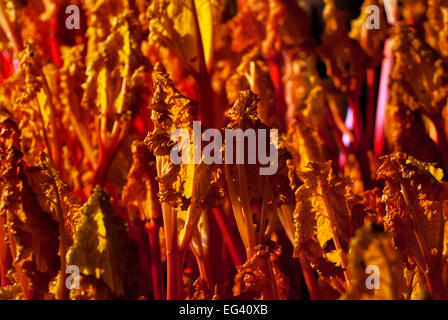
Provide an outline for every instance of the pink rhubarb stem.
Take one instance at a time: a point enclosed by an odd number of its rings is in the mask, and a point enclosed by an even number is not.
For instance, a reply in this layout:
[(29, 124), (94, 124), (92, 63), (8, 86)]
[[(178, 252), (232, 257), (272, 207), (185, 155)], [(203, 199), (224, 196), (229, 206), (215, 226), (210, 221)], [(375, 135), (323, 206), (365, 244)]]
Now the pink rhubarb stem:
[(153, 290), (154, 300), (163, 300), (166, 296), (163, 278), (163, 275), (161, 259), (161, 252), (159, 238), (159, 232), (160, 226), (155, 223), (149, 223), (149, 222), (145, 224), (145, 228), (148, 235), (150, 249), (151, 265), (151, 271)]
[[(385, 112), (387, 103), (389, 99), (390, 91), (389, 84), (390, 86), (390, 76), (392, 72), (394, 63), (394, 56), (392, 50), (392, 44), (393, 40), (390, 38), (385, 41), (383, 52), (382, 68), (380, 76), (379, 91), (377, 107), (374, 142), (374, 154), (378, 157), (384, 152), (385, 146)], [(398, 0), (384, 0), (384, 4), (388, 23), (394, 25), (398, 19)]]
[(355, 138), (358, 143), (362, 143), (364, 135), (364, 122), (361, 109), (360, 102), (360, 91), (361, 90), (357, 89), (355, 91), (347, 93), (347, 97), (349, 104), (349, 106), (352, 110), (354, 119), (354, 123), (353, 125)]
[(394, 58), (392, 50), (392, 39), (388, 39), (385, 43), (384, 50), (384, 56), (382, 64), (379, 87), (379, 91), (375, 123), (374, 146), (374, 152), (377, 157), (381, 155), (384, 151), (385, 147), (385, 116), (386, 106), (389, 99), (390, 92), (389, 88), (390, 80), (390, 76), (393, 68), (394, 62)]

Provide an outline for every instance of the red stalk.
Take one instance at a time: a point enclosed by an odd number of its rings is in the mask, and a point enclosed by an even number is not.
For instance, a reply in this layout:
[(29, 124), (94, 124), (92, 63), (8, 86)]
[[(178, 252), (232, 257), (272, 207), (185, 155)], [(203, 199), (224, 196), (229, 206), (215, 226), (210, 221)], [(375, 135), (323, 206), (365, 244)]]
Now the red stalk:
[(207, 71), (206, 71), (195, 78), (197, 83), (197, 88), (200, 102), (199, 107), (200, 114), (202, 122), (204, 129), (212, 128), (214, 123), (213, 112), (213, 103), (212, 94), (213, 90), (210, 82), (211, 81), (210, 76)]
[(9, 284), (9, 281), (7, 277), (6, 278), (7, 271), (7, 267), (2, 262), (0, 265), (0, 287), (3, 287)]
[(266, 59), (269, 66), (270, 74), (272, 80), (276, 91), (276, 114), (281, 121), (282, 128), (278, 129), (284, 130), (286, 127), (285, 123), (286, 119), (287, 109), (286, 102), (284, 97), (281, 67), (282, 61), (280, 54), (277, 54), (275, 57)]
[(358, 162), (360, 166), (364, 188), (365, 190), (370, 189), (371, 185), (371, 177), (369, 159), (367, 155), (367, 150), (366, 146), (364, 142), (364, 122), (362, 114), (359, 99), (360, 101), (360, 87), (355, 90), (347, 94), (347, 98), (349, 102), (349, 105), (353, 113), (354, 121), (354, 135), (355, 141), (354, 146), (356, 151), (356, 155)]
[(225, 214), (221, 206), (216, 208), (212, 208), (212, 212), (215, 219), (223, 236), (226, 245), (228, 249), (233, 262), (235, 266), (239, 266), (244, 264), (245, 259), (244, 254), (244, 249), (237, 237), (232, 231), (232, 229), (229, 223), (228, 218)]
[(53, 161), (56, 168), (60, 169), (61, 165), (60, 152), (60, 145), (59, 143), (58, 132), (56, 114), (56, 109), (54, 105), (51, 91), (49, 87), (48, 82), (43, 71), (40, 67), (40, 72), (42, 77), (43, 83), (43, 88), (47, 96), (50, 113), (50, 118), (49, 122), (51, 135), (52, 135), (51, 144), (50, 148), (52, 148), (52, 156), (51, 160)]
[(308, 260), (303, 252), (299, 252), (299, 259), (303, 274), (305, 282), (307, 286), (310, 297), (313, 300), (320, 300), (321, 298), (318, 285), (312, 269), (308, 261)]
[(8, 52), (9, 51), (4, 50), (0, 52), (0, 58), (1, 70), (4, 78), (6, 79), (13, 75), (14, 71), (13, 62), (12, 58)]
[(442, 274), (441, 270), (429, 270), (425, 273), (425, 277), (428, 285), (428, 289), (430, 294), (432, 298), (436, 300), (441, 299), (445, 299), (443, 284)]
[(344, 144), (340, 131), (339, 131), (335, 121), (330, 111), (327, 108), (325, 116), (330, 126), (336, 143), (341, 152), (346, 156), (348, 155), (348, 151), (346, 146)]
[[(58, 188), (56, 182), (54, 178), (53, 173), (50, 174), (51, 179), (51, 183), (55, 193), (56, 205), (56, 211), (59, 222), (59, 253), (61, 265), (58, 276), (57, 285), (56, 299), (61, 300), (65, 300), (69, 299), (69, 293), (68, 289), (65, 284), (66, 274), (66, 270), (67, 262), (66, 257), (68, 249), (65, 228), (64, 222), (65, 218), (61, 202)], [(47, 168), (48, 171), (52, 169)]]
[(270, 257), (270, 255), (267, 255), (266, 258), (266, 270), (270, 279), (270, 281), (272, 284), (268, 290), (269, 293), (267, 294), (271, 297), (269, 298), (275, 300), (279, 300), (279, 298), (277, 284), (274, 274), (272, 264)]
[(375, 120), (377, 89), (377, 85), (376, 81), (377, 73), (376, 68), (369, 68), (367, 71), (366, 83), (367, 85), (367, 104), (366, 123), (367, 127), (366, 128), (365, 142), (368, 148), (370, 149), (372, 145), (375, 124)]
[(93, 178), (92, 188), (97, 185), (104, 186), (107, 178), (108, 172), (113, 161), (130, 129), (130, 120), (127, 120), (122, 129), (114, 132), (111, 139), (112, 143), (108, 146), (109, 145), (104, 145), (100, 137), (98, 137), (99, 141), (100, 154), (98, 164), (94, 174), (94, 180)]
[(361, 109), (359, 99), (360, 101), (360, 91), (358, 87), (357, 89), (352, 92), (347, 93), (347, 97), (349, 104), (350, 108), (352, 109), (354, 120), (354, 132), (355, 138), (357, 142), (362, 143), (364, 134), (364, 122)]
[[(394, 56), (392, 50), (392, 39), (388, 38), (384, 44), (382, 66), (380, 78), (377, 108), (375, 127), (374, 148), (374, 152), (377, 157), (383, 153), (385, 146), (385, 134), (384, 130), (385, 112), (386, 105), (389, 99), (390, 89), (389, 91), (390, 76), (391, 75), (394, 63)], [(384, 4), (388, 23), (393, 26), (398, 19), (398, 0), (384, 0)]]
[(214, 285), (215, 281), (213, 279), (213, 274), (212, 269), (210, 265), (210, 261), (209, 256), (200, 256), (194, 255), (196, 260), (196, 261), (199, 271), (201, 279), (205, 281), (208, 285), (208, 289), (212, 291), (214, 290)]
[(128, 234), (130, 238), (134, 240), (138, 248), (139, 262), (141, 272), (140, 279), (140, 287), (139, 294), (149, 298), (153, 293), (153, 289), (151, 269), (151, 263), (150, 250), (148, 236), (143, 223), (134, 221), (133, 223), (129, 220), (129, 216), (127, 211), (123, 210), (123, 215), (129, 226)]
[(175, 251), (171, 251), (167, 252), (167, 271), (168, 275), (167, 280), (167, 300), (180, 300), (183, 298), (182, 291), (182, 272), (180, 256), (176, 249)]
[(145, 229), (148, 235), (149, 245), (150, 249), (151, 267), (151, 271), (153, 290), (154, 300), (162, 300), (166, 298), (165, 288), (163, 280), (163, 275), (161, 259), (161, 252), (159, 238), (159, 234), (160, 224), (153, 222), (147, 222), (145, 225)]
[(166, 241), (167, 269), (167, 300), (179, 300), (183, 298), (182, 289), (182, 257), (178, 249), (177, 217), (176, 209), (174, 209), (167, 203), (162, 203), (163, 215), (163, 219)]
[(377, 106), (375, 126), (374, 145), (374, 152), (377, 157), (383, 153), (385, 145), (385, 112), (387, 103), (389, 99), (390, 90), (389, 89), (390, 77), (393, 67), (394, 61), (394, 57), (392, 51), (392, 40), (388, 39), (385, 43), (384, 50), (384, 55), (381, 72), (380, 79), (378, 99)]
[(53, 14), (55, 15), (49, 20), (50, 28), (49, 39), (50, 51), (52, 59), (52, 60), (58, 67), (62, 67), (62, 61), (59, 48), (60, 48), (60, 44), (58, 38), (57, 39), (58, 31), (58, 27), (59, 23), (57, 14)]

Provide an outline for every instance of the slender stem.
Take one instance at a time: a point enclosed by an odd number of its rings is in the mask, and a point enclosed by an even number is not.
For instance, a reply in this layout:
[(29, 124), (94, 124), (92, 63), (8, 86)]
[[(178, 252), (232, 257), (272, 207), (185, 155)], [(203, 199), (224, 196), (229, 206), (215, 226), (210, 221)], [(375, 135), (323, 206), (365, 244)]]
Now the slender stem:
[(159, 186), (156, 180), (157, 172), (156, 164), (155, 166), (151, 160), (150, 171), (151, 178), (150, 180), (151, 202), (151, 206), (149, 209), (151, 213), (151, 221), (145, 223), (145, 229), (148, 235), (148, 239), (150, 250), (151, 268), (153, 291), (154, 299), (159, 300), (166, 299), (166, 294), (162, 268), (160, 242), (159, 235), (159, 231), (162, 224), (162, 219), (163, 215), (162, 211), (162, 207), (158, 197)]
[(3, 263), (2, 261), (0, 264), (0, 287), (3, 287), (9, 284), (9, 282), (6, 275), (7, 273), (7, 269)]
[(363, 118), (361, 109), (359, 101), (359, 90), (354, 91), (356, 92), (347, 93), (347, 98), (349, 102), (349, 105), (352, 110), (354, 119), (354, 130), (355, 140), (360, 143), (362, 143), (364, 134), (364, 129)]
[(57, 37), (58, 35), (58, 31), (59, 21), (57, 14), (55, 14), (51, 17), (49, 21), (50, 25), (50, 35), (49, 33), (50, 42), (49, 40), (51, 54), (53, 62), (59, 67), (62, 67), (63, 64), (60, 52), (60, 45), (59, 41)]
[(241, 202), (242, 211), (245, 224), (245, 227), (247, 231), (248, 239), (248, 245), (246, 249), (247, 253), (247, 258), (250, 259), (253, 255), (256, 244), (254, 223), (253, 222), (252, 212), (250, 208), (249, 197), (247, 190), (248, 190), (248, 183), (246, 173), (246, 168), (244, 164), (237, 164), (238, 179), (239, 183), (239, 187)]
[(287, 109), (286, 102), (284, 96), (284, 90), (283, 85), (281, 67), (282, 69), (282, 58), (280, 54), (277, 54), (275, 57), (266, 59), (270, 70), (270, 75), (274, 85), (276, 93), (276, 114), (281, 121), (280, 123), (282, 127), (279, 129), (284, 130), (286, 127), (285, 123), (287, 119), (286, 120)]
[(147, 222), (145, 225), (145, 229), (148, 235), (149, 246), (150, 248), (151, 267), (151, 271), (153, 290), (154, 300), (163, 300), (166, 296), (164, 283), (163, 278), (163, 273), (161, 259), (161, 252), (159, 239), (159, 235), (160, 225), (154, 222)]
[(375, 119), (377, 90), (377, 71), (375, 67), (367, 69), (367, 74), (366, 82), (367, 86), (367, 105), (366, 122), (367, 126), (366, 129), (365, 142), (370, 150), (372, 145), (374, 132), (375, 123)]
[(313, 300), (320, 300), (321, 298), (318, 285), (316, 279), (316, 278), (306, 256), (304, 252), (300, 252), (299, 255), (299, 260), (304, 278), (305, 282), (307, 286), (310, 297)]
[(131, 125), (130, 119), (126, 121), (121, 129), (118, 137), (114, 137), (114, 138), (110, 145), (106, 145), (102, 146), (100, 143), (100, 154), (98, 164), (94, 174), (94, 178), (93, 180), (92, 187), (99, 185), (103, 186), (105, 184), (110, 167), (113, 161), (130, 129)]
[(71, 116), (69, 117), (72, 125), (80, 143), (84, 150), (84, 155), (86, 155), (93, 168), (95, 165), (94, 149), (93, 149), (86, 125), (80, 120), (81, 116), (80, 108), (80, 102), (78, 97), (76, 93), (70, 89), (76, 87), (72, 77), (66, 74), (66, 85), (68, 105), (68, 110)]
[[(246, 253), (247, 255), (247, 250), (251, 245), (251, 244), (246, 223), (244, 216), (242, 205), (240, 199), (242, 197), (238, 196), (236, 183), (233, 180), (233, 172), (234, 167), (228, 164), (224, 164), (224, 169), (230, 201), (232, 208), (236, 224), (241, 238), (246, 249)], [(249, 254), (248, 257), (249, 260)]]
[(45, 122), (44, 121), (42, 109), (40, 105), (39, 101), (36, 97), (35, 99), (35, 103), (36, 101), (39, 116), (42, 126), (42, 133), (45, 143), (48, 153), (51, 159), (53, 159), (53, 154), (48, 137), (46, 130)]
[(329, 103), (327, 110), (329, 110), (329, 114), (328, 116), (330, 121), (334, 122), (334, 124), (338, 129), (341, 133), (345, 134), (350, 138), (350, 142), (353, 143), (355, 142), (355, 138), (351, 130), (347, 128), (347, 127), (340, 114), (338, 110), (338, 106), (337, 105), (333, 99), (331, 99), (327, 102)]
[(354, 133), (355, 139), (354, 146), (356, 151), (356, 155), (361, 171), (364, 188), (365, 190), (370, 189), (371, 185), (371, 176), (369, 160), (365, 143), (364, 142), (364, 130), (363, 119), (361, 110), (359, 102), (359, 90), (355, 90), (354, 92), (347, 94), (347, 99), (348, 97), (350, 107), (352, 110), (354, 118)]
[(56, 109), (53, 102), (52, 94), (49, 87), (48, 82), (44, 73), (41, 68), (40, 71), (43, 81), (43, 88), (47, 96), (48, 103), (50, 110), (50, 128), (52, 136), (51, 142), (53, 159), (52, 159), (54, 163), (56, 168), (60, 168), (61, 163), (60, 158), (59, 142), (57, 126), (56, 115)]
[(383, 153), (385, 145), (385, 112), (387, 103), (389, 99), (390, 90), (389, 89), (390, 77), (393, 67), (394, 61), (394, 57), (392, 51), (392, 39), (388, 39), (385, 43), (384, 48), (384, 57), (382, 62), (382, 66), (380, 78), (378, 97), (376, 115), (375, 123), (374, 144), (374, 152), (377, 157)]
[(442, 274), (441, 270), (436, 269), (434, 270), (428, 270), (428, 271), (424, 273), (428, 286), (428, 289), (433, 299), (444, 299), (444, 292)]
[[(182, 258), (179, 253), (178, 246), (177, 217), (176, 209), (166, 202), (162, 202), (162, 207), (163, 227), (164, 225), (166, 247), (167, 267), (167, 300), (178, 300), (182, 299)], [(159, 177), (163, 175), (164, 161), (170, 161), (161, 156), (156, 156), (156, 160), (157, 174)]]
[(210, 261), (208, 256), (198, 255), (192, 248), (192, 251), (194, 254), (198, 267), (201, 279), (205, 281), (207, 283), (209, 291), (213, 291), (213, 282), (214, 284), (212, 270), (210, 265)]
[(347, 156), (348, 155), (348, 151), (346, 146), (344, 145), (341, 134), (337, 125), (331, 113), (331, 111), (327, 110), (325, 116), (332, 130), (334, 138), (338, 147), (343, 154)]
[(180, 265), (180, 256), (178, 250), (177, 227), (177, 215), (173, 209), (166, 203), (162, 204), (164, 226), (166, 241), (167, 267), (167, 300), (176, 300), (181, 299), (181, 279), (182, 273)]
[(266, 257), (267, 270), (269, 274), (268, 274), (271, 280), (271, 291), (270, 295), (271, 295), (273, 300), (278, 300), (279, 298), (277, 284), (274, 274), (273, 269), (272, 263), (270, 258), (270, 254), (269, 253)]
[[(320, 300), (320, 295), (319, 288), (314, 273), (304, 252), (300, 250), (299, 255), (299, 260), (301, 267), (303, 276), (311, 299), (314, 300)], [(294, 245), (294, 236), (293, 213), (293, 209), (288, 205), (283, 205), (281, 208), (281, 216), (279, 213), (279, 218), (292, 245)]]
[(196, 77), (196, 81), (197, 81), (200, 104), (199, 106), (202, 123), (202, 125), (205, 129), (212, 128), (214, 123), (213, 112), (213, 101), (212, 96), (213, 90), (211, 86), (211, 80), (210, 76), (207, 72), (206, 74), (202, 74)]
[(220, 205), (219, 207), (211, 209), (216, 221), (223, 236), (225, 244), (226, 244), (235, 267), (244, 264), (245, 258), (244, 248), (242, 247), (241, 243), (234, 233), (229, 223), (228, 218), (225, 214), (223, 209)]
[(202, 208), (193, 203), (189, 206), (189, 208), (187, 218), (184, 227), (184, 232), (181, 238), (179, 246), (179, 249), (181, 252), (185, 250), (188, 246), (193, 236), (193, 235), (197, 228), (197, 225), (201, 216), (203, 212)]
[(337, 276), (335, 277), (331, 277), (331, 282), (339, 293), (342, 294), (346, 292), (346, 285), (344, 281), (341, 277)]

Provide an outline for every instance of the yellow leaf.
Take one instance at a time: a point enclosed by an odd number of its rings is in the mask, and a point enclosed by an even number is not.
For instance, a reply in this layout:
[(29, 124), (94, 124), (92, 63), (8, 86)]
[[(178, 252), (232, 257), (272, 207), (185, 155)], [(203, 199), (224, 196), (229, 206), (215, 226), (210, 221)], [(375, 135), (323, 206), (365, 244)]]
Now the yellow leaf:
[(81, 209), (82, 218), (76, 232), (74, 243), (67, 255), (69, 264), (78, 266), (80, 270), (85, 282), (90, 282), (92, 277), (105, 283), (112, 293), (119, 297), (135, 297), (137, 286), (138, 288), (138, 276), (139, 272), (137, 248), (132, 240), (128, 238), (125, 222), (116, 214), (114, 208), (111, 203), (109, 195), (104, 192), (101, 187), (97, 186), (88, 201)]
[[(177, 55), (186, 67), (190, 68), (196, 72), (202, 72), (200, 62), (203, 57), (207, 69), (211, 70), (211, 65), (213, 53), (213, 13), (211, 0), (183, 0), (173, 1), (159, 0), (154, 2), (150, 8), (150, 41), (169, 46)], [(202, 49), (202, 52), (197, 51)]]
[(201, 35), (203, 50), (204, 57), (207, 68), (210, 72), (213, 55), (214, 46), (213, 45), (213, 38), (214, 30), (212, 9), (212, 5), (210, 0), (194, 0), (194, 4), (196, 9), (197, 18)]
[[(342, 299), (381, 300), (395, 300), (403, 298), (406, 289), (403, 268), (405, 260), (401, 252), (396, 249), (393, 245), (391, 234), (375, 230), (371, 224), (368, 224), (357, 230), (356, 235), (350, 242), (350, 250), (348, 256), (348, 272), (350, 276), (351, 283)], [(374, 284), (376, 280), (380, 287), (374, 287), (368, 288), (368, 284)], [(379, 277), (375, 280), (374, 275)], [(369, 272), (368, 266), (372, 268)]]

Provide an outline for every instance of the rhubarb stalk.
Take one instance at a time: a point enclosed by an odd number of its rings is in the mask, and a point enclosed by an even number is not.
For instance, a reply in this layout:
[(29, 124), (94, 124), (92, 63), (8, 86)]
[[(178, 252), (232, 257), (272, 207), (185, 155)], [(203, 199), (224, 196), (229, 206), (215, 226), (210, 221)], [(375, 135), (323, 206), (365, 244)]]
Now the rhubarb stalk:
[(159, 238), (160, 223), (154, 222), (147, 222), (145, 225), (145, 229), (148, 235), (148, 239), (150, 248), (151, 266), (151, 271), (153, 290), (154, 300), (161, 300), (165, 299), (166, 294), (163, 279), (163, 273), (161, 261), (161, 252)]
[[(386, 105), (389, 99), (390, 91), (389, 87), (390, 79), (394, 63), (394, 58), (392, 50), (392, 39), (388, 38), (385, 42), (383, 52), (383, 56), (380, 79), (375, 126), (374, 149), (374, 154), (378, 157), (383, 153), (385, 145), (385, 134), (384, 130), (385, 126), (385, 113)], [(398, 5), (397, 0), (384, 0), (385, 9), (388, 23), (393, 26), (398, 18)]]
[(224, 240), (233, 262), (235, 266), (243, 265), (245, 258), (244, 248), (242, 247), (241, 242), (235, 235), (232, 231), (232, 229), (229, 223), (228, 218), (225, 213), (222, 207), (220, 206), (216, 208), (212, 208), (212, 212), (223, 236)]

